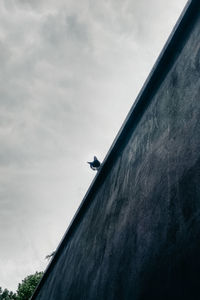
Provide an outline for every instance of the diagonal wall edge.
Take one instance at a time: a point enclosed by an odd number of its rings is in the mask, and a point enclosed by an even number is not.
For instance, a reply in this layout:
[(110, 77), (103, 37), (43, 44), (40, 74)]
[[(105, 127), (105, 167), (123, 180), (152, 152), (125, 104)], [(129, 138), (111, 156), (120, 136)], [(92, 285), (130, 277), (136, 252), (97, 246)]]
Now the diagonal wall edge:
[(105, 180), (108, 174), (110, 169), (119, 153), (122, 151), (125, 146), (128, 139), (137, 126), (145, 111), (151, 102), (151, 100), (155, 94), (180, 54), (182, 48), (188, 36), (191, 32), (199, 15), (199, 3), (195, 0), (191, 0), (187, 4), (181, 16), (168, 40), (151, 72), (144, 85), (118, 134), (105, 159), (100, 170), (97, 174), (83, 200), (64, 236), (55, 254), (36, 290), (32, 298), (37, 300), (37, 296), (49, 274), (53, 269), (59, 258), (65, 245), (84, 217), (84, 215), (92, 200), (97, 191)]

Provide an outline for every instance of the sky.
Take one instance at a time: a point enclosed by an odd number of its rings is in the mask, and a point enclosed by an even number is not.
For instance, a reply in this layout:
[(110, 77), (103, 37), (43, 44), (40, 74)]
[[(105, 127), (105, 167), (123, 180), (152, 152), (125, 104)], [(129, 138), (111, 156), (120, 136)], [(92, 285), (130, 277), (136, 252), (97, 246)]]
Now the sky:
[(90, 169), (87, 163), (96, 155), (102, 162), (115, 137), (173, 28), (187, 1), (183, 0), (96, 0), (0, 0), (0, 178), (0, 286), (15, 291), (19, 282), (26, 276), (45, 269), (48, 263), (44, 257), (55, 250), (88, 189), (96, 173)]

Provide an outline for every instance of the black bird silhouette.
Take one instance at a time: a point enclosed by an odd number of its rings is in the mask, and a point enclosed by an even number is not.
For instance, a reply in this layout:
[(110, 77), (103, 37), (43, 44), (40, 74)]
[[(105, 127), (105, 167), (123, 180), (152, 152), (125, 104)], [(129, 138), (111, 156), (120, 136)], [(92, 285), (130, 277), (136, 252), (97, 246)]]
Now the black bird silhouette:
[(97, 158), (98, 157), (94, 156), (94, 161), (92, 162), (88, 162), (86, 163), (90, 164), (90, 168), (93, 170), (98, 170), (99, 169), (101, 164)]

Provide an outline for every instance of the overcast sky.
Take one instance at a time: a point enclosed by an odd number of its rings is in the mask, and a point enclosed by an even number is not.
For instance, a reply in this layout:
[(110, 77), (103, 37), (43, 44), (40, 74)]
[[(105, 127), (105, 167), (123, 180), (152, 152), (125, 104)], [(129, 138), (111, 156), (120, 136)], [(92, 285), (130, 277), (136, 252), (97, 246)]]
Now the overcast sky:
[(17, 289), (17, 284), (26, 276), (45, 269), (47, 262), (44, 257), (56, 248), (95, 175), (86, 163), (96, 155), (102, 162), (126, 116), (186, 3), (186, 0), (53, 0), (0, 0), (0, 146), (0, 286), (13, 290)]

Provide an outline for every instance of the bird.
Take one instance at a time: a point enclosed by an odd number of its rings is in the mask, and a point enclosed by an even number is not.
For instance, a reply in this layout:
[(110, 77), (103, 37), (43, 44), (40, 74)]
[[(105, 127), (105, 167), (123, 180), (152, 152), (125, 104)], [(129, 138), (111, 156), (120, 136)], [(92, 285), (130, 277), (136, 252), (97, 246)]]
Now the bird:
[(96, 156), (94, 156), (94, 158), (93, 162), (86, 162), (91, 166), (89, 167), (93, 170), (98, 170), (99, 169), (101, 164), (99, 160), (98, 160)]

